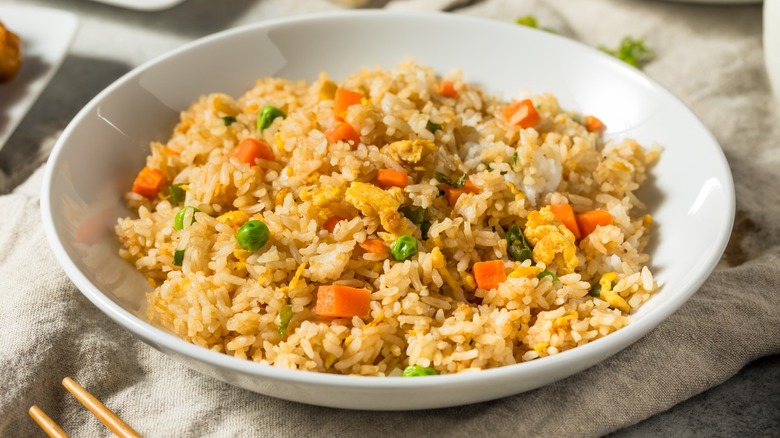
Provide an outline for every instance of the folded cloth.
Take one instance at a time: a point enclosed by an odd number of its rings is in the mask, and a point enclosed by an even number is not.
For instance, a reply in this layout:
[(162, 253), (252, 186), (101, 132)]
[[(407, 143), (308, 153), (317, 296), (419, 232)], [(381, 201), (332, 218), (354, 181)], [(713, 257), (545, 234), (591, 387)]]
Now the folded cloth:
[(555, 0), (517, 5), (511, 0), (489, 0), (467, 8), (463, 12), (506, 20), (529, 13), (537, 14), (542, 26), (555, 28), (590, 45), (616, 45), (625, 34), (644, 38), (657, 55), (645, 71), (683, 99), (704, 121), (722, 144), (733, 170), (738, 196), (738, 212), (732, 239), (722, 261), (700, 290), (678, 311), (637, 343), (590, 369), (540, 389), (494, 401), (454, 408), (411, 412), (358, 412), (302, 405), (244, 391), (196, 373), (140, 342), (106, 317), (81, 295), (57, 264), (43, 234), (39, 205), (41, 170), (9, 194), (0, 196), (0, 335), (0, 436), (34, 436), (38, 431), (25, 412), (33, 404), (37, 404), (74, 436), (107, 436), (107, 430), (58, 384), (64, 376), (72, 376), (144, 436), (381, 436), (385, 435), (502, 436), (597, 436), (636, 423), (728, 379), (752, 359), (780, 352), (780, 294), (776, 293), (780, 278), (780, 192), (778, 111), (764, 73), (759, 7), (703, 7), (654, 2), (594, 0), (583, 2)]

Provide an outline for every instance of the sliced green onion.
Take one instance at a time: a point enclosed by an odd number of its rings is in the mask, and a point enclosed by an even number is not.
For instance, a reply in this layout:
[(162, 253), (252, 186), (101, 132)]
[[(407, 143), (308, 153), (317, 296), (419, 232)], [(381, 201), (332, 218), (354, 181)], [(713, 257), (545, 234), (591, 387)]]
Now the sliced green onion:
[(276, 118), (280, 117), (284, 118), (286, 117), (285, 113), (278, 108), (271, 105), (265, 105), (262, 109), (258, 115), (257, 124), (258, 131), (262, 131), (269, 127)]
[(236, 117), (232, 116), (225, 116), (221, 118), (225, 126), (230, 126), (237, 121)]
[(467, 175), (466, 173), (462, 174), (461, 176), (456, 179), (452, 179), (437, 171), (434, 175), (435, 179), (438, 181), (451, 186), (454, 188), (460, 188), (464, 186), (466, 181)]
[(182, 266), (185, 250), (180, 250), (178, 249), (174, 251), (173, 261), (173, 265), (176, 266)]
[(168, 189), (171, 200), (172, 203), (176, 205), (181, 204), (185, 199), (186, 195), (186, 191), (182, 188), (182, 184), (174, 184), (170, 185)]
[(507, 252), (511, 259), (516, 261), (533, 260), (532, 248), (527, 241), (521, 229), (517, 225), (513, 225), (506, 234), (505, 237), (507, 241)]
[(420, 225), (421, 234), (422, 240), (427, 240), (428, 238), (428, 232), (432, 224), (429, 220), (424, 220)]
[(400, 237), (391, 244), (391, 255), (394, 260), (399, 261), (405, 260), (414, 255), (418, 252), (418, 241), (412, 236), (405, 235)]
[(512, 156), (512, 162), (513, 166), (516, 166), (518, 161), (518, 153), (516, 152), (514, 152)]
[(442, 125), (437, 123), (431, 122), (433, 121), (428, 120), (426, 124), (426, 129), (432, 133), (434, 133), (437, 131), (442, 129)]
[(410, 365), (405, 368), (402, 373), (402, 377), (406, 377), (429, 376), (436, 375), (438, 374), (433, 367), (425, 367), (417, 365)]
[(597, 283), (592, 286), (588, 292), (589, 295), (595, 297), (600, 297), (602, 287), (600, 283)]
[(422, 207), (419, 207), (411, 205), (405, 205), (400, 207), (398, 211), (411, 221), (414, 225), (420, 225), (425, 219), (426, 209)]
[(243, 224), (236, 232), (235, 236), (238, 243), (242, 248), (248, 251), (254, 251), (260, 248), (266, 244), (270, 236), (270, 232), (267, 226), (262, 221), (256, 220), (252, 220)]
[(537, 278), (541, 280), (542, 279), (547, 276), (551, 277), (552, 281), (555, 282), (559, 281), (559, 277), (550, 271), (546, 270), (541, 272), (537, 275)]
[(281, 309), (279, 316), (280, 318), (280, 325), (278, 329), (279, 335), (283, 338), (286, 334), (286, 330), (294, 314), (290, 305), (287, 305)]
[(185, 226), (184, 221), (186, 216), (189, 215), (191, 221), (186, 225), (190, 225), (195, 222), (194, 214), (200, 211), (196, 208), (191, 206), (187, 206), (180, 209), (177, 213), (174, 218), (174, 229), (178, 231), (182, 230)]

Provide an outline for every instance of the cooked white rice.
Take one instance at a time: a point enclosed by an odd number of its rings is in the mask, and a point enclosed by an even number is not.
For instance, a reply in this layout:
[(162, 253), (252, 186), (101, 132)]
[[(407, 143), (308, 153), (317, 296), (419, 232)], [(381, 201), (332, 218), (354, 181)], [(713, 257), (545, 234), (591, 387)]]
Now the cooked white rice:
[[(119, 219), (116, 230), (122, 245), (121, 255), (147, 276), (155, 289), (148, 294), (148, 319), (196, 345), (257, 362), (300, 370), (363, 375), (399, 375), (409, 364), (434, 368), (439, 374), (492, 368), (556, 354), (607, 335), (627, 325), (630, 312), (645, 303), (657, 288), (644, 253), (651, 221), (634, 195), (659, 151), (645, 150), (632, 139), (605, 143), (600, 132), (588, 132), (582, 115), (562, 111), (553, 95), (540, 95), (530, 98), (542, 119), (526, 130), (510, 124), (503, 115), (506, 102), (463, 80), (458, 70), (444, 76), (455, 84), (456, 98), (444, 98), (437, 92), (440, 79), (432, 69), (408, 60), (392, 70), (364, 69), (335, 85), (324, 72), (312, 84), (267, 77), (237, 100), (223, 94), (204, 95), (185, 112), (167, 143), (153, 142), (146, 166), (163, 171), (165, 186), (153, 200), (130, 191), (125, 198), (138, 217)], [(575, 212), (599, 209), (611, 213), (613, 225), (602, 226), (576, 242), (576, 253), (566, 254), (561, 246), (535, 244), (533, 260), (515, 261), (507, 253), (506, 231), (517, 224), (530, 241), (533, 227), (539, 233), (574, 242), (568, 229), (555, 219), (543, 219), (551, 204), (570, 204)], [(402, 204), (423, 207), (431, 225), (425, 241), (418, 226), (402, 216), (399, 224), (378, 217), (392, 215), (385, 205), (361, 206), (379, 202), (372, 191), (345, 196), (347, 188), (374, 183), (378, 169), (407, 171), (411, 184), (386, 190)], [(324, 318), (314, 313), (318, 286), (335, 284), (370, 290), (370, 317)], [(336, 86), (362, 93), (363, 101), (348, 108), (342, 118), (360, 133), (360, 145), (329, 141), (323, 133), (337, 121), (332, 93)], [(371, 238), (391, 244), (403, 232), (416, 237), (420, 251), (405, 261), (396, 261), (387, 253), (367, 253), (359, 244)], [(262, 220), (270, 229), (270, 241), (251, 253), (237, 244), (234, 228), (250, 218)], [(248, 136), (269, 143), (277, 158), (249, 166), (230, 156), (231, 149)], [(508, 278), (490, 290), (478, 288), (471, 270), (475, 262), (502, 259)], [(464, 193), (451, 208), (441, 191), (444, 185), (434, 177), (437, 171), (454, 179), (465, 172), (479, 193)], [(390, 145), (400, 140), (432, 140), (435, 150), (423, 151), (420, 160), (402, 158)], [(286, 114), (260, 133), (255, 125), (259, 111), (266, 105), (278, 107)], [(198, 208), (193, 224), (174, 230), (174, 216), (184, 205)], [(181, 183), (187, 197), (178, 205), (172, 205), (166, 186)], [(289, 305), (293, 315), (286, 329), (280, 332), (280, 312)], [(322, 225), (332, 216), (344, 217), (330, 233)], [(588, 294), (593, 284), (609, 284), (599, 298)], [(173, 265), (175, 249), (185, 250), (181, 266)], [(536, 277), (542, 270), (556, 274), (557, 282), (550, 276)], [(235, 122), (226, 127), (225, 116), (235, 117)], [(442, 125), (431, 133), (429, 121)], [(531, 213), (543, 225), (527, 220)]]

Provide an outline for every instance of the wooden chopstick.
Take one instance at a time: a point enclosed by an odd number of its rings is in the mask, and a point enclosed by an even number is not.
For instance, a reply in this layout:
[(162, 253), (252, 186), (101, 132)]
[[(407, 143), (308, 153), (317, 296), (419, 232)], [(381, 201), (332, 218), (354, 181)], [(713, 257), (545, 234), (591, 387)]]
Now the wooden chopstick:
[(62, 382), (63, 386), (83, 405), (89, 410), (105, 425), (115, 434), (122, 438), (141, 438), (141, 435), (134, 430), (120, 419), (109, 409), (70, 377), (65, 377)]
[(29, 414), (45, 433), (53, 438), (68, 438), (68, 435), (48, 416), (36, 405), (33, 405), (28, 411)]

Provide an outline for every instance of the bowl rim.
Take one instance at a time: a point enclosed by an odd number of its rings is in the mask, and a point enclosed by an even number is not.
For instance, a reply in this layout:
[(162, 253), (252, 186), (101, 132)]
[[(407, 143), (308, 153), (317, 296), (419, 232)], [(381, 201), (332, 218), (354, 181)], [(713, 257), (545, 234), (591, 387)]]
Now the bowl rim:
[(613, 333), (586, 344), (560, 353), (535, 360), (473, 372), (420, 377), (415, 379), (381, 378), (292, 370), (253, 362), (210, 350), (188, 342), (155, 326), (121, 307), (101, 292), (78, 268), (70, 259), (54, 225), (51, 203), (51, 186), (55, 178), (54, 171), (71, 134), (79, 123), (96, 109), (103, 99), (120, 87), (165, 60), (216, 40), (247, 32), (287, 25), (299, 26), (311, 21), (349, 19), (375, 19), (379, 18), (448, 20), (454, 23), (512, 27), (518, 32), (539, 32), (513, 24), (493, 19), (440, 12), (423, 12), (377, 10), (339, 11), (311, 13), (259, 21), (228, 29), (196, 39), (152, 58), (124, 74), (90, 100), (69, 123), (58, 139), (47, 162), (41, 195), (41, 211), (45, 234), (57, 261), (82, 294), (112, 320), (152, 346), (214, 366), (259, 378), (269, 378), (281, 382), (358, 389), (433, 389), (440, 387), (490, 381), (502, 381), (509, 377), (536, 377), (555, 367), (565, 367), (569, 364), (598, 357), (597, 363), (621, 351), (643, 337), (681, 307), (704, 283), (716, 266), (727, 244), (733, 224), (736, 200), (732, 174), (721, 146), (706, 126), (685, 104), (650, 77), (597, 50), (578, 41), (548, 33), (547, 38), (558, 38), (583, 50), (591, 51), (593, 55), (608, 58), (615, 68), (625, 69), (624, 74), (637, 75), (657, 93), (673, 101), (689, 112), (711, 142), (716, 146), (712, 157), (725, 172), (726, 179), (722, 180), (725, 207), (725, 220), (701, 269), (701, 273), (673, 296), (645, 315)]

